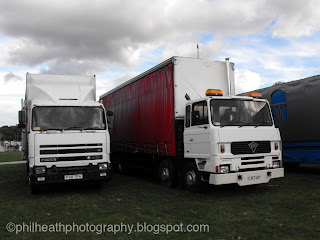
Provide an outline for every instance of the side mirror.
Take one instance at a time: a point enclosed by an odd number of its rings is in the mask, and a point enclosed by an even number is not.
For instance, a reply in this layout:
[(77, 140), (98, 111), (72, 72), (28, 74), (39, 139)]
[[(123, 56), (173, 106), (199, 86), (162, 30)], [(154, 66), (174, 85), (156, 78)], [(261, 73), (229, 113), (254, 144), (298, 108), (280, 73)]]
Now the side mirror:
[(18, 127), (21, 128), (25, 128), (26, 124), (26, 118), (25, 111), (19, 111), (18, 115), (19, 121)]
[(113, 112), (108, 110), (107, 109), (107, 113), (106, 111), (107, 116), (113, 116)]
[(18, 114), (19, 122), (20, 123), (25, 123), (26, 122), (25, 111), (19, 111), (19, 116)]
[(24, 111), (19, 111), (19, 117), (18, 115), (19, 119), (19, 124), (24, 124), (25, 126), (26, 122), (26, 112)]

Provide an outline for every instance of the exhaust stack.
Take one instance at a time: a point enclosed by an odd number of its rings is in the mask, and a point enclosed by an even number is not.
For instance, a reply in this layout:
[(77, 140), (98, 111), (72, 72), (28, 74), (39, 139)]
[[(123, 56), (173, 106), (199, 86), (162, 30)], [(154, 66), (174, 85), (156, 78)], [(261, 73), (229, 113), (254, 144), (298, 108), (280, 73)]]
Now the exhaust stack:
[(231, 87), (230, 72), (230, 63), (229, 58), (225, 58), (226, 64), (227, 77), (228, 91), (228, 96), (231, 96)]

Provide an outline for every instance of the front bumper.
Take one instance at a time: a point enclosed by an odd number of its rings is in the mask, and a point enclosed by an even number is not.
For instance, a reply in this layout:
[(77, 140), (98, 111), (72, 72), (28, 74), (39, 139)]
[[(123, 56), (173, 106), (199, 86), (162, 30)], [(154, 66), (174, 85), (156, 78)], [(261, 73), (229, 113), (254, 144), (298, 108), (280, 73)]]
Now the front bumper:
[(270, 169), (254, 171), (242, 172), (233, 173), (221, 174), (210, 174), (209, 181), (210, 184), (217, 185), (232, 184), (236, 183), (240, 186), (244, 186), (257, 184), (268, 183), (271, 179), (284, 177), (284, 168), (277, 168), (275, 169)]
[[(97, 181), (104, 182), (110, 180), (112, 172), (110, 168), (103, 170), (98, 170), (98, 166), (88, 165), (89, 166), (66, 167), (55, 167), (55, 166), (46, 169), (46, 173), (42, 174), (37, 174), (33, 173), (29, 175), (31, 184), (46, 184), (53, 183), (72, 182), (93, 181)], [(73, 179), (70, 176), (75, 176), (78, 177)], [(68, 176), (68, 180), (66, 176)]]

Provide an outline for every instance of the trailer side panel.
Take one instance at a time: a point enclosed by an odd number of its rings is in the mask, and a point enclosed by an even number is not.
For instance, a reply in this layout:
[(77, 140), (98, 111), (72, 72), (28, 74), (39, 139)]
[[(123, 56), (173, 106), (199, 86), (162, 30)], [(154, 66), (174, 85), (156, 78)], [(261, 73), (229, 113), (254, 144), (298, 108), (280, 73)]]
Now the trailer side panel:
[(176, 154), (175, 145), (174, 98), (173, 83), (173, 70), (172, 63), (110, 94), (103, 97), (102, 100), (106, 109), (113, 112), (110, 129), (111, 135), (111, 147), (113, 152), (137, 152), (173, 156)]

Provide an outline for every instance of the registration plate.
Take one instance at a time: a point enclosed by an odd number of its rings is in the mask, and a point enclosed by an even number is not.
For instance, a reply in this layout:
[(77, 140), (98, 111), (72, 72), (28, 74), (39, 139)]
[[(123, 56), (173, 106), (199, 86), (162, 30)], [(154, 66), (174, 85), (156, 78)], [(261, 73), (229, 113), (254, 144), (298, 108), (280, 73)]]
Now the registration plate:
[(83, 178), (83, 174), (75, 174), (73, 175), (64, 175), (64, 179), (67, 180), (82, 179)]
[(262, 178), (261, 177), (260, 175), (256, 176), (249, 176), (247, 179), (247, 180), (252, 181), (258, 180)]

